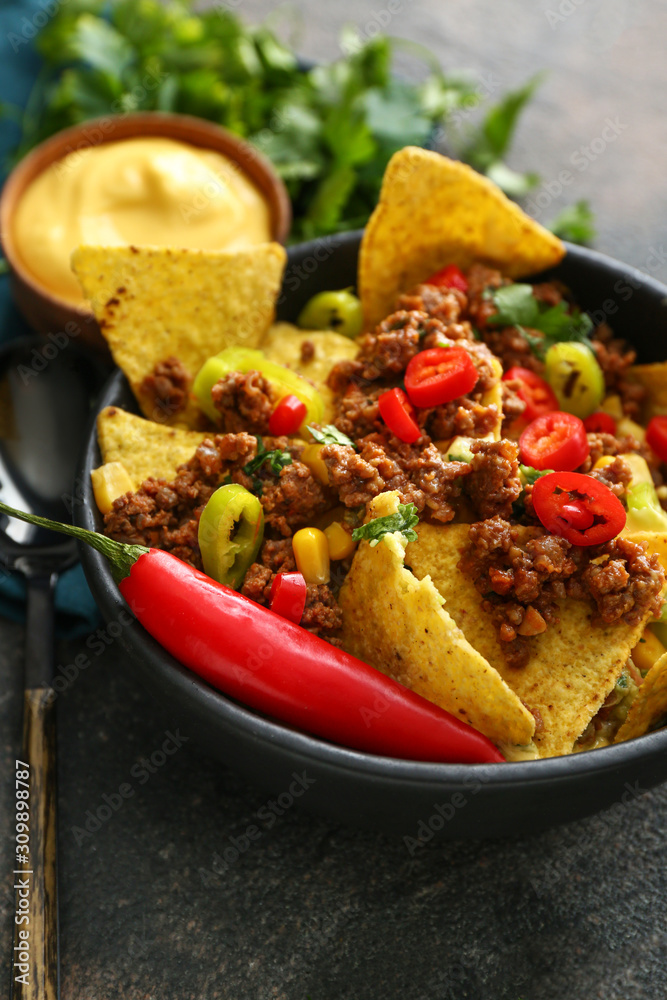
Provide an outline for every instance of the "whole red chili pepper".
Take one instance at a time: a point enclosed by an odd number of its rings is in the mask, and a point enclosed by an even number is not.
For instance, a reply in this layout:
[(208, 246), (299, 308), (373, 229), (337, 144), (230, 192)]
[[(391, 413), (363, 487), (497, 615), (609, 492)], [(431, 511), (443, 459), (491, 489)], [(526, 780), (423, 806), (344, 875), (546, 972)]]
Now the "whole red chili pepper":
[(307, 731), (353, 749), (402, 758), (438, 762), (501, 762), (505, 759), (484, 735), (365, 663), (209, 577), (165, 551), (120, 543), (100, 534), (20, 512), (0, 502), (0, 512), (79, 538), (100, 551), (110, 562), (121, 593), (142, 625), (170, 654), (211, 685), (252, 708)]

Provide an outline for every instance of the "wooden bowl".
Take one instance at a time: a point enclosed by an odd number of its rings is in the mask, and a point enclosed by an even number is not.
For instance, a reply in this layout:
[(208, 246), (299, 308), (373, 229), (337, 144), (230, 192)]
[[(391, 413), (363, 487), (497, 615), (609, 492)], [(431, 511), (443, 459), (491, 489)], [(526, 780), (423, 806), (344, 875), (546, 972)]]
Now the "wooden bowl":
[(0, 237), (4, 254), (10, 268), (12, 293), (17, 306), (29, 324), (42, 335), (63, 333), (70, 337), (79, 337), (92, 346), (106, 350), (106, 344), (91, 311), (60, 298), (47, 289), (27, 270), (16, 249), (13, 231), (15, 210), (24, 192), (34, 179), (49, 166), (75, 150), (135, 137), (156, 136), (177, 140), (220, 153), (239, 165), (265, 197), (270, 207), (273, 239), (284, 244), (291, 226), (291, 205), (285, 186), (268, 160), (249, 144), (227, 130), (210, 122), (192, 116), (154, 112), (144, 112), (93, 119), (59, 132), (33, 149), (10, 173), (0, 197)]

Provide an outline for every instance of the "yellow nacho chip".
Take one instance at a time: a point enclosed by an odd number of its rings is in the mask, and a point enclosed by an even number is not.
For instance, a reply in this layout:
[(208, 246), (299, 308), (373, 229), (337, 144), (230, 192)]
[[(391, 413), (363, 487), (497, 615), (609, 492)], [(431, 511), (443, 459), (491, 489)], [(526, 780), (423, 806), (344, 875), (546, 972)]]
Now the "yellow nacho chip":
[(420, 580), (429, 575), (443, 597), (448, 611), (473, 647), (493, 666), (526, 706), (540, 713), (545, 728), (534, 736), (541, 758), (571, 753), (576, 740), (599, 709), (620, 675), (630, 652), (641, 636), (645, 623), (630, 627), (622, 622), (600, 626), (591, 624), (591, 609), (587, 602), (564, 600), (559, 607), (559, 623), (550, 625), (545, 632), (532, 640), (533, 652), (530, 660), (522, 669), (508, 666), (491, 616), (483, 608), (483, 597), (477, 590), (471, 577), (461, 572), (457, 565), (467, 541), (469, 526), (464, 524), (433, 525), (425, 523), (418, 526), (419, 541), (407, 545), (406, 563)]
[(97, 432), (103, 463), (120, 462), (125, 468), (136, 490), (144, 480), (150, 477), (169, 480), (174, 478), (177, 467), (190, 459), (198, 446), (206, 436), (204, 433), (168, 427), (127, 412), (117, 407), (110, 406), (102, 410), (97, 417)]
[(645, 387), (647, 391), (647, 398), (643, 410), (643, 416), (645, 423), (652, 417), (658, 415), (667, 415), (667, 362), (660, 362), (656, 363), (635, 365), (629, 369), (630, 377)]
[[(482, 732), (496, 742), (527, 744), (532, 738), (535, 720), (496, 672), (470, 644), (442, 605), (442, 600), (428, 578), (419, 581), (403, 564), (404, 548), (397, 534), (389, 534), (373, 548), (366, 540), (360, 544), (340, 593), (339, 601), (343, 614), (343, 644), (347, 650)], [(376, 497), (371, 504), (371, 518), (397, 512), (398, 492), (389, 492)]]
[(193, 401), (185, 412), (170, 414), (157, 409), (151, 395), (141, 391), (142, 382), (158, 363), (175, 356), (193, 378), (207, 359), (229, 346), (257, 347), (272, 322), (286, 256), (284, 248), (273, 243), (238, 252), (182, 250), (165, 248), (105, 247), (83, 246), (74, 251), (71, 264), (92, 307), (116, 363), (124, 371), (145, 415), (161, 422), (194, 425), (198, 411)]
[(639, 688), (638, 692), (631, 705), (625, 721), (618, 731), (614, 742), (622, 742), (645, 734), (661, 720), (667, 713), (667, 652), (660, 657), (647, 674)]
[(477, 260), (495, 266), (512, 278), (524, 276), (557, 264), (566, 252), (561, 241), (528, 216), (490, 181), (467, 166), (430, 151), (408, 146), (394, 154), (385, 171), (379, 201), (366, 227), (361, 244), (359, 266), (359, 293), (362, 303), (366, 329), (371, 329), (393, 310), (396, 297), (450, 262), (466, 269)]
[[(350, 360), (356, 357), (358, 350), (358, 344), (349, 338), (332, 331), (313, 331), (305, 330), (287, 322), (279, 322), (272, 326), (261, 345), (267, 359), (286, 366), (310, 380), (320, 392), (325, 404), (325, 411), (323, 422), (330, 422), (333, 416), (333, 392), (325, 382), (334, 364), (343, 360)], [(315, 350), (311, 359), (303, 360), (301, 348), (304, 342), (310, 342)]]

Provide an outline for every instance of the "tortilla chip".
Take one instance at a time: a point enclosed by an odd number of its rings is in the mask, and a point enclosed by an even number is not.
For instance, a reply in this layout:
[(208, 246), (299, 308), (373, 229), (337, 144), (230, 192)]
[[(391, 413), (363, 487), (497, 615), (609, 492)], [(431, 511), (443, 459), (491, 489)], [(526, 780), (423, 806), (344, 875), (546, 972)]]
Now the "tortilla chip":
[(618, 731), (614, 742), (620, 742), (646, 734), (650, 730), (667, 715), (667, 653), (664, 653), (656, 662), (647, 674), (639, 688), (638, 692), (631, 705), (625, 721)]
[[(339, 601), (343, 614), (342, 638), (345, 649), (476, 728), (494, 741), (525, 744), (530, 742), (534, 729), (534, 719), (497, 673), (470, 644), (442, 605), (442, 599), (428, 577), (419, 582), (404, 565), (404, 548), (400, 535), (395, 533), (384, 537), (374, 548), (366, 540), (360, 544), (340, 593)], [(397, 510), (399, 495), (395, 491), (382, 494), (372, 501), (370, 517), (384, 516)]]
[(527, 275), (557, 264), (566, 252), (561, 241), (528, 216), (490, 181), (467, 166), (430, 151), (408, 146), (394, 154), (385, 171), (379, 201), (366, 227), (360, 248), (359, 287), (366, 329), (371, 329), (394, 309), (396, 297), (447, 264), (454, 263), (465, 270), (475, 261), (487, 262), (513, 278)]
[(98, 441), (104, 463), (118, 461), (124, 465), (136, 490), (148, 478), (173, 480), (178, 466), (188, 461), (206, 435), (202, 433), (170, 427), (147, 420), (116, 407), (110, 406), (102, 410), (97, 417)]
[(620, 534), (630, 541), (641, 544), (645, 542), (649, 555), (656, 554), (664, 571), (667, 575), (667, 533), (650, 531), (632, 532), (625, 533), (625, 530)]
[[(325, 405), (324, 423), (331, 422), (333, 415), (333, 392), (325, 382), (334, 364), (342, 360), (350, 360), (356, 357), (359, 348), (357, 343), (349, 338), (331, 331), (313, 331), (305, 330), (284, 321), (273, 325), (260, 346), (268, 359), (284, 365), (302, 375), (314, 384), (323, 398)], [(307, 341), (311, 341), (315, 351), (312, 360), (303, 361), (301, 355), (301, 345)]]
[(156, 407), (151, 395), (141, 391), (142, 380), (153, 371), (155, 364), (175, 356), (193, 378), (208, 358), (230, 346), (257, 347), (272, 322), (286, 257), (284, 248), (277, 244), (264, 244), (245, 251), (234, 252), (155, 248), (81, 246), (72, 254), (72, 266), (91, 305), (116, 362), (125, 373), (145, 415), (166, 424), (196, 425), (198, 409), (193, 399), (186, 410), (171, 415)]
[(569, 599), (559, 604), (559, 623), (550, 625), (545, 632), (532, 640), (534, 653), (525, 667), (514, 668), (507, 665), (492, 617), (482, 608), (484, 598), (477, 590), (471, 577), (461, 572), (457, 565), (467, 541), (469, 526), (464, 524), (434, 525), (425, 523), (418, 526), (419, 541), (407, 545), (406, 562), (420, 580), (429, 576), (445, 600), (447, 609), (470, 643), (504, 679), (525, 705), (540, 713), (545, 729), (534, 736), (541, 758), (571, 753), (575, 742), (602, 705), (621, 673), (631, 650), (641, 637), (646, 622), (631, 627), (622, 622), (600, 626), (591, 624), (592, 612), (588, 603)]
[(647, 391), (647, 399), (643, 407), (643, 419), (646, 423), (653, 415), (667, 415), (667, 361), (658, 363), (635, 365), (630, 368), (629, 373), (631, 378), (645, 387)]

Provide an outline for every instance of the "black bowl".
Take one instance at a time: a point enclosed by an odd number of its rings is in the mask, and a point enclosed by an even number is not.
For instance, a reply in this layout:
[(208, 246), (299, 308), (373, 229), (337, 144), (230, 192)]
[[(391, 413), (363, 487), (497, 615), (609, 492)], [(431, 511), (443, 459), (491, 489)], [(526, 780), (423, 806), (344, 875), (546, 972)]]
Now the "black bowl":
[[(523, 834), (582, 817), (638, 794), (667, 778), (667, 729), (614, 747), (552, 759), (502, 765), (445, 765), (392, 759), (352, 751), (300, 732), (258, 714), (222, 695), (183, 667), (150, 637), (138, 623), (119, 629), (117, 642), (152, 692), (156, 693), (182, 720), (184, 731), (194, 734), (209, 751), (270, 792), (290, 796), (296, 774), (312, 782), (298, 801), (308, 810), (351, 825), (417, 837), (476, 838)], [(616, 333), (636, 344), (642, 360), (653, 361), (666, 356), (667, 289), (640, 273), (590, 250), (569, 246), (565, 260), (545, 277), (557, 276), (571, 287), (579, 304), (599, 321), (607, 316)], [(351, 233), (291, 248), (279, 310), (280, 319), (294, 320), (303, 304), (316, 292), (355, 284), (360, 233)], [(87, 547), (81, 554), (88, 582), (107, 622), (122, 622), (127, 609), (103, 557)], [(102, 462), (92, 426), (80, 471), (84, 503), (75, 507), (77, 524), (99, 531), (101, 522), (90, 487), (90, 471)], [(116, 372), (106, 385), (99, 403), (137, 410), (123, 373)]]

